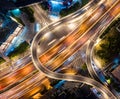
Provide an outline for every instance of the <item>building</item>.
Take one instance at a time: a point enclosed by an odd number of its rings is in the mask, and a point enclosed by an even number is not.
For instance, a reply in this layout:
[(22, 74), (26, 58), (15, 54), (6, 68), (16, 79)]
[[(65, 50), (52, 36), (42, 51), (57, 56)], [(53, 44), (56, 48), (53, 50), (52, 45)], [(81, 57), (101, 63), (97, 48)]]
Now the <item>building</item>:
[(119, 66), (115, 68), (112, 72), (112, 75), (117, 79), (120, 81), (120, 64)]

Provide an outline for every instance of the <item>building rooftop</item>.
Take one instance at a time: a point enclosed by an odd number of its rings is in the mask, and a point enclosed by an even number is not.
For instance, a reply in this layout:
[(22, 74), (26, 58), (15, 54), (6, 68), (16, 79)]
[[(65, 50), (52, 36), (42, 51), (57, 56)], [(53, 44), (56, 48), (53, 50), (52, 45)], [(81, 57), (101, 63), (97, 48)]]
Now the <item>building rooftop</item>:
[(117, 68), (112, 71), (113, 76), (119, 80), (120, 82), (120, 64)]

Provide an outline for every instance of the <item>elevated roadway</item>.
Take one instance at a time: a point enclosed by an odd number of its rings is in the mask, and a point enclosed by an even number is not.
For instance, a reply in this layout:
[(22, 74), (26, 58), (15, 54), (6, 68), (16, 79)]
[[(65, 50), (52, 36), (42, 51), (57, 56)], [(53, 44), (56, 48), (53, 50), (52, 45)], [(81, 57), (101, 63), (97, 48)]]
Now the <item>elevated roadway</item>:
[[(1, 90), (5, 88), (5, 87), (9, 85), (13, 82), (15, 83), (15, 82), (20, 80), (21, 79), (16, 80), (16, 78), (20, 78), (18, 77), (23, 78), (32, 71), (36, 70), (35, 69), (34, 64), (33, 66), (32, 62), (31, 62), (27, 64), (22, 68), (20, 68), (20, 70), (15, 71), (12, 73), (11, 73), (8, 75), (0, 78), (0, 88)], [(91, 7), (96, 3), (90, 2), (92, 3), (88, 3), (90, 4), (86, 6), (87, 7), (84, 7), (89, 9), (83, 12), (84, 9), (79, 10), (78, 13), (74, 14), (74, 12), (72, 16), (79, 17), (79, 15), (83, 15), (83, 16), (79, 18), (81, 19), (87, 14), (88, 14), (89, 10), (92, 10), (91, 9), (97, 8), (95, 7)], [(24, 71), (22, 72), (26, 71), (26, 75), (24, 77), (21, 72), (20, 76), (19, 74), (20, 72)], [(31, 71), (30, 72), (28, 71), (29, 67)], [(76, 14), (80, 14), (78, 15), (76, 16)], [(70, 16), (69, 16), (70, 18), (72, 17)], [(7, 80), (8, 78), (9, 80), (10, 81)], [(67, 16), (66, 18), (68, 18)], [(10, 79), (11, 77), (11, 81)], [(92, 8), (90, 9), (89, 8)], [(66, 34), (67, 36), (67, 33)]]
[[(1, 96), (8, 96), (6, 95), (10, 96), (8, 95), (13, 94), (13, 90), (11, 94), (11, 91), (10, 90), (6, 91), (4, 91), (4, 90), (15, 83), (20, 82), (22, 79), (28, 77), (26, 76), (30, 76), (31, 73), (32, 75), (32, 72), (36, 71), (36, 69), (32, 63), (31, 61), (30, 63), (29, 63), (23, 67), (23, 68), (11, 73), (11, 74), (8, 75), (0, 79), (0, 92), (3, 93)], [(102, 2), (99, 2), (100, 3), (96, 4), (98, 2), (93, 1), (92, 1), (83, 8), (79, 10), (71, 15), (69, 15), (69, 16), (62, 19), (63, 22), (67, 22), (69, 20), (76, 18), (78, 18), (80, 21), (85, 17), (89, 17), (90, 13), (89, 15), (89, 11), (91, 11), (91, 13), (95, 11)], [(52, 23), (52, 25), (56, 26), (56, 23)], [(19, 85), (15, 87), (17, 87), (18, 88), (18, 90), (20, 86)], [(66, 35), (70, 32), (66, 31), (69, 32), (64, 35)], [(77, 21), (75, 20), (74, 20), (75, 22)], [(82, 23), (81, 21), (80, 23), (78, 24)], [(34, 75), (32, 76), (33, 78), (34, 76)], [(23, 86), (25, 86), (24, 83)], [(28, 84), (29, 85), (32, 83)], [(28, 81), (29, 83), (29, 80)], [(22, 92), (22, 89), (21, 90)]]
[[(91, 39), (90, 40), (88, 44), (88, 46), (86, 51), (87, 63), (86, 61), (88, 70), (93, 78), (96, 78), (97, 75), (97, 77), (104, 85), (109, 86), (109, 84), (108, 84), (103, 72), (96, 64), (94, 60), (94, 56), (93, 52), (94, 54), (94, 49), (95, 45), (99, 43), (101, 40), (99, 37), (100, 37), (101, 33), (103, 33), (103, 30), (104, 32), (106, 28), (107, 29), (110, 24), (111, 23), (117, 18), (119, 17), (120, 13), (119, 14), (114, 17), (109, 18), (111, 19), (107, 18), (106, 21), (106, 23), (104, 24), (106, 24), (104, 28), (103, 26), (103, 29), (102, 29), (96, 32), (98, 32), (98, 33), (94, 35), (95, 36)], [(118, 99), (120, 98), (120, 95), (113, 89), (110, 90), (116, 95)], [(112, 64), (114, 63), (109, 63)], [(118, 11), (120, 12), (120, 10)]]
[[(69, 57), (80, 49), (82, 45), (88, 41), (91, 36), (95, 34), (98, 30), (102, 29), (106, 24), (106, 18), (107, 20), (107, 21), (112, 19), (113, 18), (117, 15), (118, 15), (120, 11), (119, 6), (120, 8), (120, 1), (118, 0), (116, 2), (111, 0), (112, 1), (107, 1), (101, 5), (100, 6), (98, 9), (98, 13), (97, 11), (89, 17), (86, 21), (81, 24), (79, 28), (78, 28), (73, 32), (70, 34), (66, 36), (60, 41), (52, 47), (47, 50), (48, 51), (44, 50), (39, 58), (38, 59), (38, 54), (36, 48), (36, 46), (40, 40), (41, 36), (40, 34), (36, 35), (32, 44), (32, 55), (33, 61), (36, 67), (46, 75), (49, 77), (56, 79), (63, 79), (72, 81), (76, 81), (81, 82), (94, 86), (101, 91), (104, 95), (105, 99), (115, 99), (115, 97), (107, 88), (96, 81), (92, 79), (86, 77), (74, 75), (67, 75), (56, 73), (55, 74), (52, 70), (51, 72), (51, 68), (57, 68), (64, 63), (65, 60), (69, 58)], [(47, 68), (45, 67), (49, 67), (49, 69)], [(113, 6), (110, 6), (111, 5)]]

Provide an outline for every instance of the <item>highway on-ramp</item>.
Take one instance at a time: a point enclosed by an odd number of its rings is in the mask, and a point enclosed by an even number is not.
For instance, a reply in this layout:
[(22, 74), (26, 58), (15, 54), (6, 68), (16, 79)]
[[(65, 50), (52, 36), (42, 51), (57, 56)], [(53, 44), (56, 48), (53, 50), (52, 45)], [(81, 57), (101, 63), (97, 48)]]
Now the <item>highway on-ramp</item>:
[[(118, 0), (112, 6), (108, 5), (109, 1), (106, 3), (100, 6), (100, 7), (98, 10), (99, 13), (96, 13), (90, 17), (91, 18), (86, 21), (81, 25), (80, 29), (76, 29), (79, 31), (77, 33), (76, 31), (68, 35), (62, 40), (54, 46), (48, 50), (38, 58), (36, 47), (36, 46), (38, 43), (40, 38), (39, 34), (37, 35), (36, 36), (32, 44), (32, 55), (33, 61), (36, 67), (45, 74), (49, 77), (57, 79), (63, 79), (68, 80), (81, 82), (86, 83), (90, 85), (94, 86), (102, 92), (105, 96), (105, 98), (115, 99), (115, 97), (110, 91), (110, 90), (96, 81), (92, 79), (81, 76), (70, 75), (66, 75), (52, 72), (52, 71), (46, 68), (46, 66), (50, 66), (54, 68), (59, 66), (68, 58), (77, 51), (78, 51), (83, 44), (88, 41), (89, 38), (99, 30), (103, 28), (101, 27), (104, 27), (106, 19), (108, 18), (109, 20), (119, 14), (120, 10), (119, 8), (120, 6), (120, 1)], [(85, 34), (81, 36), (81, 34)], [(112, 5), (112, 2), (111, 3)], [(109, 15), (109, 18), (108, 17)]]
[[(28, 77), (31, 73), (32, 75), (32, 72), (36, 71), (36, 69), (31, 61), (30, 63), (29, 63), (22, 68), (21, 68), (18, 70), (14, 72), (13, 72), (10, 74), (0, 79), (0, 88), (1, 90), (0, 90), (2, 94), (2, 90), (4, 91), (4, 89), (5, 89), (15, 83), (20, 82), (24, 77), (25, 79), (27, 75)], [(62, 19), (64, 23), (65, 21), (68, 22), (66, 21), (70, 20), (74, 21), (71, 19), (77, 18), (82, 22), (81, 20), (85, 21), (83, 19), (84, 17), (88, 18), (90, 14), (89, 15), (89, 11), (91, 11), (91, 13), (95, 11), (94, 10), (98, 8), (101, 3), (99, 2), (97, 5), (96, 2), (93, 1), (91, 2), (83, 8), (79, 10), (71, 15), (67, 17)], [(7, 98), (7, 95), (9, 95), (13, 93), (15, 93), (11, 91), (13, 90), (10, 91), (10, 88), (7, 92), (6, 90), (3, 94), (4, 97), (6, 95)], [(71, 32), (66, 31), (69, 32), (64, 35), (66, 35)], [(56, 25), (56, 23), (53, 23), (53, 25)], [(18, 89), (20, 88), (18, 87), (17, 87)], [(106, 0), (102, 0), (104, 1)], [(24, 84), (23, 86), (25, 86)], [(34, 78), (34, 75), (33, 76)], [(29, 80), (28, 81), (29, 83)]]

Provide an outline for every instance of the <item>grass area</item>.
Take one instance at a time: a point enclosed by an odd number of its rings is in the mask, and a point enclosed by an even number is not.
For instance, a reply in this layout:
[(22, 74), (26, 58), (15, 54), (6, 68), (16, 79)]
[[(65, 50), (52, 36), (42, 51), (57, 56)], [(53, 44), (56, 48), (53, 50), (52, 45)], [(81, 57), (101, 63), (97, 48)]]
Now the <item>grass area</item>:
[(81, 9), (81, 6), (79, 2), (76, 2), (74, 5), (69, 8), (64, 9), (60, 11), (60, 16), (63, 17), (69, 14), (75, 12), (73, 11), (77, 11), (80, 7)]
[(4, 63), (5, 61), (1, 56), (0, 59), (0, 64)]
[(114, 22), (113, 21), (110, 25), (103, 33), (100, 37), (102, 40), (96, 45), (94, 50), (95, 54), (95, 55), (97, 58), (98, 59), (101, 61), (103, 61), (101, 65), (102, 65), (103, 68), (105, 65), (106, 65), (117, 56), (120, 54), (120, 33), (116, 28), (119, 24), (120, 26), (120, 18), (116, 19)]
[(26, 7), (19, 9), (24, 12), (28, 15), (28, 20), (32, 23), (36, 22), (35, 21), (34, 14), (34, 10), (30, 7)]
[(11, 59), (18, 55), (22, 54), (23, 53), (29, 48), (29, 44), (26, 42), (24, 42), (22, 43), (11, 52), (8, 54), (8, 57)]

